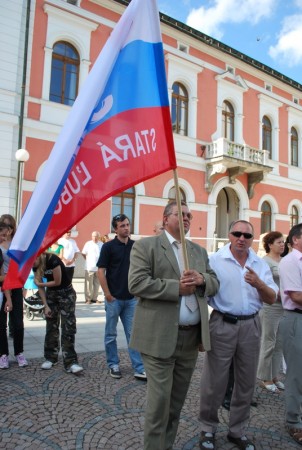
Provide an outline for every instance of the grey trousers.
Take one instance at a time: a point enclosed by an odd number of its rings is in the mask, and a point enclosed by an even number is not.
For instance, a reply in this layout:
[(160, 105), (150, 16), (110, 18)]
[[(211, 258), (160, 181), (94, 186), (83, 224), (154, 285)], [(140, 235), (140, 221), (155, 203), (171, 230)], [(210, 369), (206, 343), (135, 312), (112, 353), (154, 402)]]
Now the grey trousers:
[(227, 387), (230, 365), (233, 358), (234, 368), (234, 386), (230, 408), (229, 425), (229, 434), (234, 437), (240, 437), (245, 434), (245, 430), (250, 414), (250, 404), (254, 392), (260, 345), (261, 328), (259, 316), (248, 320), (243, 320), (233, 324), (223, 321), (223, 316), (213, 310), (210, 321), (211, 351), (206, 352), (201, 378), (200, 411), (201, 431), (215, 433), (219, 423), (218, 410), (222, 403)]
[(302, 429), (302, 357), (302, 314), (285, 311), (279, 325), (281, 336), (284, 356), (287, 367), (285, 382), (285, 414), (286, 424), (290, 427)]
[(147, 404), (145, 416), (144, 439), (144, 450), (172, 450), (177, 431), (181, 410), (185, 400), (198, 355), (198, 346), (200, 342), (200, 326), (188, 331), (179, 331), (176, 348), (172, 356), (164, 359), (153, 357), (142, 353), (142, 357), (148, 381), (147, 384)]
[(263, 309), (259, 312), (260, 316), (262, 331), (260, 351), (257, 378), (264, 381), (268, 381), (278, 377), (281, 368), (282, 360), (282, 350), (281, 341), (279, 337), (279, 324), (284, 312), (281, 302), (276, 303), (272, 305), (263, 304)]

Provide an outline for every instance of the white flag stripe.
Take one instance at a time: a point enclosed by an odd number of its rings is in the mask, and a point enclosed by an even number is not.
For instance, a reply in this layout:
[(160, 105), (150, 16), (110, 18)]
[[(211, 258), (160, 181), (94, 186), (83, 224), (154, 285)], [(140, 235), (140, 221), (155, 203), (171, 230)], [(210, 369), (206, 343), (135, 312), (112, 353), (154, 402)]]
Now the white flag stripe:
[(128, 36), (126, 39), (124, 46), (136, 39), (140, 35), (140, 39), (146, 42), (154, 43), (161, 42), (162, 38), (161, 39), (160, 22), (158, 16), (158, 12), (156, 2), (156, 0), (148, 1), (144, 8), (140, 8), (139, 2), (133, 5), (135, 9), (134, 14), (139, 17), (139, 20), (134, 21)]

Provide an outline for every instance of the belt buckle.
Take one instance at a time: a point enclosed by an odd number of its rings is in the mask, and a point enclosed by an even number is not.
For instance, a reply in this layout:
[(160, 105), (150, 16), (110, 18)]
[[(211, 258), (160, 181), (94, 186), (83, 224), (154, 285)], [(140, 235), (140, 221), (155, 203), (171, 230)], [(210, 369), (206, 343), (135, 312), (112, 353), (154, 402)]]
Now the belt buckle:
[(228, 323), (236, 324), (238, 320), (238, 317), (230, 314), (228, 313), (224, 313), (223, 316), (223, 321), (224, 321)]

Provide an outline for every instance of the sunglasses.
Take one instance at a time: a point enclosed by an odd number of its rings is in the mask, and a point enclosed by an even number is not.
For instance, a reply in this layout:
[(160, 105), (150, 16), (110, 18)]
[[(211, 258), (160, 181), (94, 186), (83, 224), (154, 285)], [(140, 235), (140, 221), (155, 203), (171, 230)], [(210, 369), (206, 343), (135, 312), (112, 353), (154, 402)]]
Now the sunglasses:
[(234, 231), (229, 233), (235, 236), (233, 237), (240, 238), (241, 236), (245, 236), (243, 237), (248, 240), (249, 239), (253, 238), (253, 234), (249, 233), (246, 233), (238, 231)]

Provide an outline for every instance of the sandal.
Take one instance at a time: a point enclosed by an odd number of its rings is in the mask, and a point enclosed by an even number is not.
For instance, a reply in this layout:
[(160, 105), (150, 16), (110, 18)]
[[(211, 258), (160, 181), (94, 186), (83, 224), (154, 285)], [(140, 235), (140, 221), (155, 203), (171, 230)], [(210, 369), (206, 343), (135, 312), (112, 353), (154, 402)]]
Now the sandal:
[(215, 450), (215, 435), (214, 433), (202, 431), (200, 436), (199, 445), (200, 449)]
[(266, 383), (262, 381), (260, 384), (261, 387), (272, 393), (276, 393), (279, 394), (280, 392), (276, 384), (275, 383), (269, 384), (264, 384)]
[(227, 435), (227, 439), (231, 442), (235, 444), (239, 449), (244, 450), (256, 450), (256, 447), (253, 442), (249, 440), (246, 436), (242, 436), (237, 438), (230, 435)]
[(298, 444), (302, 445), (302, 429), (292, 428), (287, 427), (287, 429), (290, 435)]

